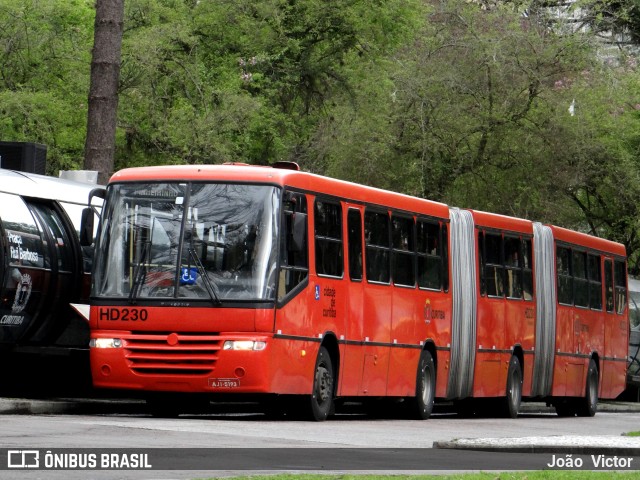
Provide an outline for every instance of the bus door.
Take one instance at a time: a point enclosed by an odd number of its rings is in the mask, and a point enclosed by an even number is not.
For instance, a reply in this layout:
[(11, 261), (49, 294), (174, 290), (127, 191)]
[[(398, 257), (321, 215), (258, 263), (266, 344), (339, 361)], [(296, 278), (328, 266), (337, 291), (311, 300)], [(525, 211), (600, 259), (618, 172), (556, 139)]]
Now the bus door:
[(363, 240), (362, 211), (357, 208), (348, 208), (347, 213), (346, 232), (347, 244), (347, 259), (348, 271), (344, 277), (348, 276), (348, 280), (344, 284), (346, 288), (346, 311), (345, 338), (343, 354), (343, 366), (340, 376), (341, 386), (340, 395), (345, 396), (356, 396), (361, 394), (360, 390), (363, 368), (363, 348), (360, 342), (364, 338), (363, 327), (363, 300), (364, 296), (363, 275)]
[(392, 292), (391, 284), (391, 246), (390, 219), (387, 211), (366, 210), (364, 224), (366, 285), (363, 298), (363, 327), (362, 338), (364, 354), (362, 376), (360, 387), (360, 394), (368, 396), (378, 396), (386, 394), (391, 324)]
[(80, 252), (69, 232), (73, 232), (73, 226), (65, 221), (61, 212), (55, 205), (48, 202), (27, 200), (28, 206), (40, 224), (44, 242), (48, 247), (48, 254), (50, 258), (51, 275), (44, 307), (51, 316), (32, 337), (32, 341), (43, 341), (57, 337), (65, 328), (73, 316), (80, 324), (78, 328), (84, 327), (85, 337), (88, 338), (88, 326), (85, 321), (76, 317), (69, 308), (69, 303), (80, 297), (79, 293), (81, 288), (80, 284), (82, 265), (80, 258)]
[(481, 294), (478, 304), (477, 333), (477, 358), (475, 369), (474, 396), (485, 397), (495, 397), (503, 394), (506, 374), (501, 367), (507, 325), (506, 320), (507, 316), (505, 298), (506, 289), (505, 284), (505, 269), (503, 255), (503, 235), (499, 232), (490, 232), (480, 231), (479, 236), (479, 247), (481, 270)]
[(557, 353), (553, 376), (554, 377), (552, 396), (575, 396), (579, 394), (577, 379), (582, 376), (582, 367), (578, 363), (575, 355), (577, 342), (575, 338), (574, 317), (575, 310), (574, 306), (574, 279), (573, 272), (574, 268), (571, 247), (556, 246), (557, 297), (558, 304), (556, 322), (556, 345)]
[(628, 349), (627, 296), (626, 267), (625, 262), (608, 258), (604, 260), (605, 275), (605, 320), (604, 337), (605, 349), (601, 364), (601, 386), (600, 395), (604, 397), (609, 396), (617, 396), (622, 390), (613, 391), (613, 385), (624, 385), (626, 374), (626, 361), (624, 357)]
[[(392, 278), (394, 287), (390, 323), (391, 346), (389, 350), (389, 361), (387, 395), (392, 396), (411, 396), (415, 394), (416, 388), (416, 373), (420, 354), (420, 350), (416, 348), (407, 348), (408, 345), (416, 345), (417, 333), (417, 319), (423, 318), (425, 305), (422, 294), (416, 297), (416, 231), (414, 218), (408, 215), (394, 213), (391, 218)], [(438, 224), (433, 224), (436, 229)]]

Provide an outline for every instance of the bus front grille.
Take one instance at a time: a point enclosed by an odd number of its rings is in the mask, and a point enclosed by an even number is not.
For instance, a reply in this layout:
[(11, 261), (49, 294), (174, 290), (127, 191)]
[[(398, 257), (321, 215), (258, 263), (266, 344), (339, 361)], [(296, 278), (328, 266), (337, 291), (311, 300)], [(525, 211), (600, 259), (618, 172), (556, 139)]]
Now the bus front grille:
[(220, 337), (214, 334), (203, 335), (191, 333), (135, 333), (123, 337), (125, 356), (133, 372), (142, 375), (175, 374), (184, 375), (206, 375), (214, 370), (221, 344)]

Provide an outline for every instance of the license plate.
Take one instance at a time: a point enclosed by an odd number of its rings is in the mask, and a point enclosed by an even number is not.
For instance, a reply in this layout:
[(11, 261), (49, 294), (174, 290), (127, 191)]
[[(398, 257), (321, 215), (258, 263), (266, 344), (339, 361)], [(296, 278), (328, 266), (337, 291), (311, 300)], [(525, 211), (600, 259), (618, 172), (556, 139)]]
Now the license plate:
[(209, 378), (208, 381), (208, 386), (212, 388), (236, 388), (240, 386), (240, 380), (236, 378), (237, 379), (213, 378)]

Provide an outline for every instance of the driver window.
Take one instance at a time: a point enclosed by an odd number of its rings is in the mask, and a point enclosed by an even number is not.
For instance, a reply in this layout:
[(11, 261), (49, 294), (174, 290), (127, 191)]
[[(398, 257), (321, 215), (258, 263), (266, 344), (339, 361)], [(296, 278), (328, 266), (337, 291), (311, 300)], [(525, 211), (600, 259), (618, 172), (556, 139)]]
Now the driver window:
[(278, 301), (282, 301), (285, 297), (308, 278), (308, 258), (307, 253), (308, 249), (307, 222), (307, 201), (304, 194), (289, 192), (285, 192), (283, 203), (281, 221), (282, 230), (280, 244), (280, 271), (278, 285)]

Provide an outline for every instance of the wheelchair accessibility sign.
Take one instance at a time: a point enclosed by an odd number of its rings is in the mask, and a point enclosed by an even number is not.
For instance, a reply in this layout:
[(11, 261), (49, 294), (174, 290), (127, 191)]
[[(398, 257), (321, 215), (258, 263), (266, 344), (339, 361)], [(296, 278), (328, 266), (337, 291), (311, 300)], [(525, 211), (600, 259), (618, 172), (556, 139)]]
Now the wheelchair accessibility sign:
[(198, 273), (196, 267), (181, 267), (180, 276), (180, 285), (192, 285), (196, 283)]

